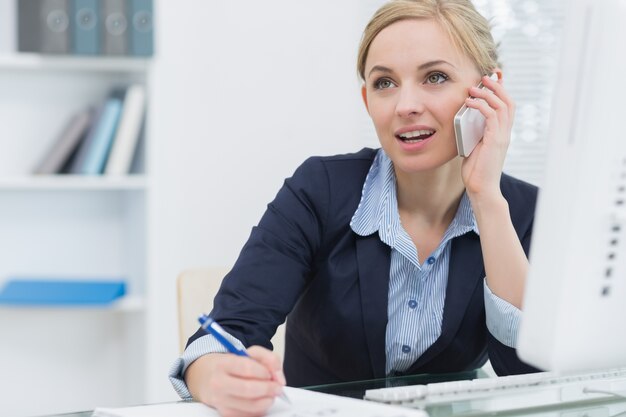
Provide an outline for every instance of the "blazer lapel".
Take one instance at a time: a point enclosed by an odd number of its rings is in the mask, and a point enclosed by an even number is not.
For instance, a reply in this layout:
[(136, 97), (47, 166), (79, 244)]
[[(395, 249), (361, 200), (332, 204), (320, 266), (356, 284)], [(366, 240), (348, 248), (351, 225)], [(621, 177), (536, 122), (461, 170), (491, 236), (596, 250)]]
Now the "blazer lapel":
[(413, 368), (417, 369), (438, 355), (453, 339), (462, 321), (470, 300), (478, 281), (484, 277), (484, 266), (482, 260), (482, 254), (479, 237), (473, 233), (468, 233), (452, 240), (447, 288), (443, 314), (442, 331), (440, 336), (434, 344), (410, 367), (409, 374)]
[(362, 313), (364, 321), (364, 330), (370, 357), (374, 378), (380, 378), (385, 377), (386, 358), (385, 347), (386, 336), (388, 297), (390, 262), (390, 248), (381, 241), (376, 233), (365, 237), (356, 237), (356, 250), (362, 305)]

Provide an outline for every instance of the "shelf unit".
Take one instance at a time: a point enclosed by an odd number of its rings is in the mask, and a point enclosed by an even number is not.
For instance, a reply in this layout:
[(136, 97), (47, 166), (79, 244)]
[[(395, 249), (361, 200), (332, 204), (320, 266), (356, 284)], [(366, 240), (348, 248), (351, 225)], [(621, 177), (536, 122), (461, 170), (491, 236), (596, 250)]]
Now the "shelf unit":
[(8, 54), (0, 55), (0, 69), (5, 71), (12, 70), (55, 71), (108, 72), (118, 72), (143, 74), (147, 71), (150, 65), (150, 59), (127, 57), (82, 57), (54, 55), (44, 56), (32, 53), (21, 53), (17, 54)]
[[(0, 345), (0, 366), (3, 370), (3, 378), (11, 381), (10, 395), (3, 395), (0, 408), (9, 415), (22, 416), (93, 408), (97, 406), (137, 404), (145, 401), (146, 369), (146, 335), (148, 275), (148, 229), (151, 168), (148, 153), (150, 139), (148, 130), (140, 142), (133, 172), (124, 176), (32, 175), (33, 169), (45, 154), (71, 115), (85, 106), (97, 104), (115, 87), (138, 83), (145, 84), (149, 103), (151, 60), (130, 58), (44, 56), (15, 53), (0, 55), (0, 118), (3, 122), (3, 133), (0, 137), (0, 251), (0, 284), (10, 277), (72, 278), (79, 279), (125, 277), (127, 284), (127, 295), (111, 305), (104, 307), (0, 307), (0, 332), (5, 342)], [(37, 401), (26, 401), (37, 391)]]
[(0, 191), (37, 190), (43, 191), (48, 190), (52, 191), (57, 190), (73, 190), (82, 191), (94, 190), (111, 191), (134, 190), (146, 190), (148, 187), (148, 181), (145, 175), (130, 175), (122, 177), (107, 177), (103, 176), (93, 177), (70, 175), (42, 176), (33, 176), (24, 175), (20, 176), (8, 176), (0, 179)]
[(59, 311), (76, 314), (77, 313), (92, 311), (106, 311), (118, 313), (140, 313), (145, 311), (145, 301), (143, 297), (135, 296), (127, 296), (115, 301), (109, 305), (101, 306), (86, 306), (82, 305), (74, 306), (31, 306), (9, 305), (4, 305), (0, 304), (0, 313), (1, 315), (3, 310), (5, 313), (11, 311), (18, 313), (25, 310), (37, 311), (43, 314), (54, 311)]

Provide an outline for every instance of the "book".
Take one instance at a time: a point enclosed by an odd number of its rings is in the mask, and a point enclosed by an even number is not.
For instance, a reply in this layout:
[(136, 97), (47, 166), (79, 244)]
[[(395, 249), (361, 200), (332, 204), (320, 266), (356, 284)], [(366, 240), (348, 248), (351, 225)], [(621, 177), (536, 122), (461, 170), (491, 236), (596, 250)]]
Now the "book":
[(99, 109), (90, 128), (80, 146), (69, 172), (73, 174), (94, 175), (102, 174), (118, 124), (122, 106), (123, 94), (123, 90), (115, 90)]
[(39, 52), (41, 49), (41, 31), (42, 31), (40, 19), (40, 0), (17, 0), (18, 26), (18, 51), (23, 52)]
[(69, 0), (42, 0), (40, 15), (42, 31), (41, 32), (41, 47), (40, 52), (54, 54), (66, 54), (70, 52), (70, 22), (68, 12)]
[(77, 148), (81, 141), (84, 137), (93, 119), (93, 108), (88, 108), (80, 111), (72, 116), (60, 134), (54, 142), (51, 148), (47, 151), (42, 159), (33, 172), (39, 175), (46, 175), (60, 173), (64, 165)]
[(130, 54), (136, 56), (153, 56), (153, 0), (129, 0), (130, 32)]
[(126, 55), (128, 52), (128, 35), (129, 29), (127, 0), (108, 0), (106, 1), (101, 1), (103, 23), (104, 29), (103, 28), (102, 50), (105, 55)]
[[(312, 416), (372, 417), (429, 417), (425, 410), (412, 409), (323, 393), (297, 388), (285, 387), (284, 391), (292, 403), (291, 405), (277, 399), (266, 415), (277, 417)], [(197, 402), (184, 401), (173, 403), (166, 403), (143, 406), (119, 408), (98, 408), (94, 410), (92, 417), (218, 417), (219, 413), (214, 409)]]
[(129, 173), (134, 154), (136, 150), (144, 118), (145, 100), (145, 89), (141, 84), (136, 84), (129, 87), (126, 93), (120, 120), (109, 157), (104, 172), (107, 175), (123, 175)]
[(70, 20), (68, 14), (68, 0), (18, 0), (18, 50), (25, 52), (34, 52), (56, 54), (65, 54), (69, 52), (70, 33)]
[(48, 306), (61, 305), (99, 305), (108, 304), (121, 297), (125, 294), (125, 282), (119, 279), (109, 280), (79, 280), (57, 279), (30, 279), (14, 278), (8, 280), (0, 290), (0, 304)]
[(73, 19), (73, 30), (72, 35), (73, 53), (80, 55), (96, 55), (100, 53), (100, 27), (101, 25), (99, 13), (99, 9), (97, 0), (72, 0), (71, 14)]

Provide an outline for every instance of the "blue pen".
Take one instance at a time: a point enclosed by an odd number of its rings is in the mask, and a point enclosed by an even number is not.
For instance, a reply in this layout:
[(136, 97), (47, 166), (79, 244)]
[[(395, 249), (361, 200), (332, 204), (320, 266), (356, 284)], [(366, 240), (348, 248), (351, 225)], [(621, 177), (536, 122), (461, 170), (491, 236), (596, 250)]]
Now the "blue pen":
[[(239, 349), (230, 342), (226, 336), (227, 334), (225, 330), (214, 320), (208, 316), (203, 313), (198, 319), (201, 325), (202, 329), (214, 336), (220, 344), (221, 344), (231, 353), (241, 356), (250, 357), (247, 352), (243, 348)], [(280, 396), (283, 400), (290, 404), (291, 402), (283, 391)]]

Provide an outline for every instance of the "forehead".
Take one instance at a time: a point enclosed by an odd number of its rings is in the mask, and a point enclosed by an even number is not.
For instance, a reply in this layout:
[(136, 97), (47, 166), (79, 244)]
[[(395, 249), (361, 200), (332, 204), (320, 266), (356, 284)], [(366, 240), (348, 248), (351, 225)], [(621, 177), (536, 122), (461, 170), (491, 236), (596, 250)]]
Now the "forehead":
[(365, 66), (366, 72), (375, 65), (383, 65), (387, 67), (392, 67), (396, 64), (411, 64), (418, 65), (422, 63), (441, 59), (449, 62), (459, 69), (471, 64), (470, 60), (457, 49), (447, 32), (434, 19), (408, 19), (396, 22), (385, 28), (374, 38), (370, 46)]

